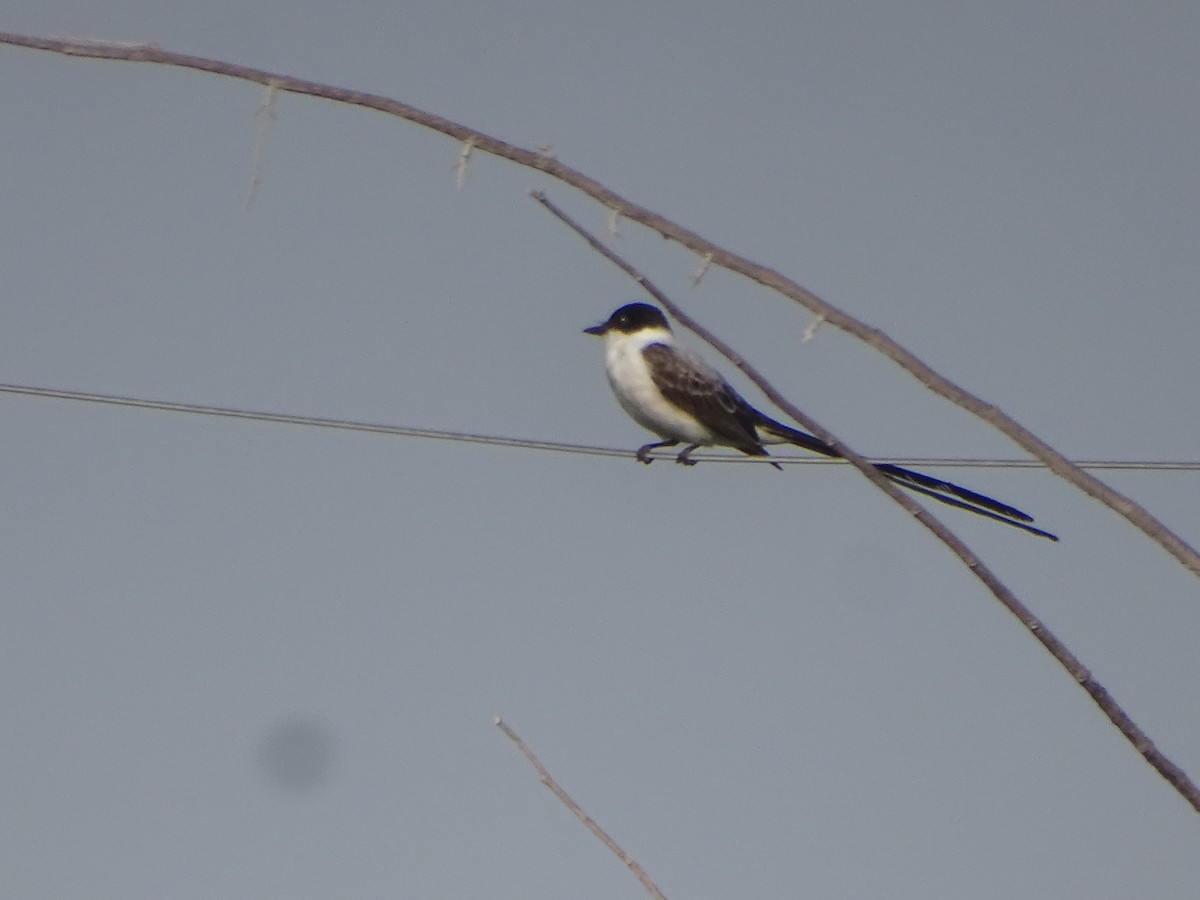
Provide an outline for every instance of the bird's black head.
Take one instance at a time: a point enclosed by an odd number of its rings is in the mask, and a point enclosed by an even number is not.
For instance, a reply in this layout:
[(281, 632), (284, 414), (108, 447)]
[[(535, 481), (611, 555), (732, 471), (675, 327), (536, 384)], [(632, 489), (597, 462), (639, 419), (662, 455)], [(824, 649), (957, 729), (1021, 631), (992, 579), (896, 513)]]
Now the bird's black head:
[(667, 319), (659, 309), (651, 305), (643, 303), (631, 303), (616, 310), (604, 323), (584, 329), (584, 333), (601, 336), (611, 331), (616, 331), (626, 334), (630, 334), (648, 328), (660, 328), (669, 329)]

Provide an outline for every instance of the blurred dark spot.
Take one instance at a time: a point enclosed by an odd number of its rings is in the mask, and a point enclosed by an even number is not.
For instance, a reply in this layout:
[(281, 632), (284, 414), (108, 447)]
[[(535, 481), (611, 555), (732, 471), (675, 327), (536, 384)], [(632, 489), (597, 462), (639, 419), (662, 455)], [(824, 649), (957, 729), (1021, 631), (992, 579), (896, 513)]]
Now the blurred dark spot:
[(277, 723), (268, 730), (259, 747), (258, 762), (264, 778), (275, 788), (293, 793), (310, 793), (323, 785), (331, 777), (337, 755), (336, 738), (331, 729), (313, 718), (293, 717)]

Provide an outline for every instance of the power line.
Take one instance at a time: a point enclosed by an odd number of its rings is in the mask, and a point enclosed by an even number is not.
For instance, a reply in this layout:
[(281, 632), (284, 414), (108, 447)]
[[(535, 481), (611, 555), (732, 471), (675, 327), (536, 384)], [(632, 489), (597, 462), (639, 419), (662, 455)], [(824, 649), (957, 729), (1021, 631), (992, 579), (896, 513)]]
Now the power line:
[[(632, 456), (631, 449), (394, 425), (353, 420), (288, 414), (218, 406), (185, 403), (25, 385), (0, 384), (0, 393), (91, 403), (113, 406), (263, 422), (465, 443), (597, 456), (627, 458)], [(877, 461), (907, 466), (1033, 469), (1045, 467), (1040, 461), (1021, 459), (922, 458), (878, 458)], [(1083, 460), (1074, 464), (1086, 469), (1173, 471), (1200, 471), (1200, 461)], [(779, 463), (814, 465), (845, 464), (843, 460), (812, 456), (796, 457), (772, 456)], [(720, 454), (700, 456), (704, 461), (734, 463), (762, 463), (765, 459), (737, 455)]]

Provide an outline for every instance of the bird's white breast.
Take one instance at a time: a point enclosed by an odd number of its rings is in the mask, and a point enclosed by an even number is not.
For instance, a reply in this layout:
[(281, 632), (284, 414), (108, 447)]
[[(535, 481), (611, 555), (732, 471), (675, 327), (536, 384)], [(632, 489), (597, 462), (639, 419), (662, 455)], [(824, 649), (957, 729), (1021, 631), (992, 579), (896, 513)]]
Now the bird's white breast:
[(673, 345), (673, 336), (664, 329), (649, 329), (630, 335), (610, 332), (606, 337), (606, 371), (611, 387), (621, 406), (635, 421), (664, 439), (699, 444), (709, 444), (714, 435), (696, 419), (666, 400), (655, 384), (642, 350), (652, 344)]

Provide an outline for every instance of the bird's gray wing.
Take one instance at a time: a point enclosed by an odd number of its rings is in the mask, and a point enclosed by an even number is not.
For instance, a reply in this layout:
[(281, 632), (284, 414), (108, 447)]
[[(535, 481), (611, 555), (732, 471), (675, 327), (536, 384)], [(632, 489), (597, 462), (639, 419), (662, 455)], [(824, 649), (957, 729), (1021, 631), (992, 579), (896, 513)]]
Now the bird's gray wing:
[(755, 426), (759, 414), (715, 371), (702, 360), (680, 349), (657, 344), (644, 347), (643, 352), (654, 384), (667, 400), (699, 419), (714, 432), (719, 442), (751, 455), (760, 456), (768, 455), (757, 437)]

